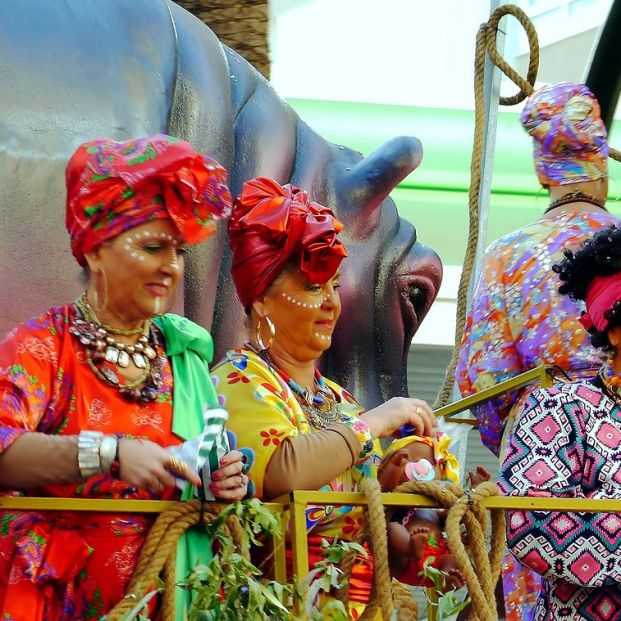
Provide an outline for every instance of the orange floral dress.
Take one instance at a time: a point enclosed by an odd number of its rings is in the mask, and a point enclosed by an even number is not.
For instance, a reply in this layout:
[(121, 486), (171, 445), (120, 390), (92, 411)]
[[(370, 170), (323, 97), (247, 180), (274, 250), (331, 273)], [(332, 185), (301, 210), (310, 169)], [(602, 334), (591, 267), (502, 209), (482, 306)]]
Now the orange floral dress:
[[(15, 511), (0, 511), (0, 618), (17, 621), (95, 621), (112, 608), (123, 596), (153, 518), (132, 514)], [(5, 452), (22, 433), (35, 431), (53, 435), (76, 435), (82, 430), (95, 430), (120, 436), (149, 439), (163, 446), (178, 444), (182, 441), (172, 434), (173, 400), (173, 378), (160, 333), (157, 351), (162, 360), (162, 381), (157, 400), (143, 405), (124, 400), (117, 390), (98, 378), (89, 367), (83, 345), (67, 330), (75, 317), (75, 306), (69, 305), (51, 309), (17, 327), (0, 346), (0, 453)], [(122, 499), (171, 499), (179, 495), (170, 487), (159, 495), (133, 487), (111, 474), (101, 474), (82, 483), (51, 485), (36, 489), (18, 491), (0, 488), (2, 495), (14, 495)]]

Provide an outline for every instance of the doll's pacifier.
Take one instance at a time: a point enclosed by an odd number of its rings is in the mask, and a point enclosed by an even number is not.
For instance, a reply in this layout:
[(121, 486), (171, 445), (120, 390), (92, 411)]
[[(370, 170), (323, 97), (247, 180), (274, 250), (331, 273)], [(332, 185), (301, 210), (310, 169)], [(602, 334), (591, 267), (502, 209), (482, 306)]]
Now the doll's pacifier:
[(432, 481), (436, 478), (436, 474), (434, 466), (427, 459), (423, 458), (415, 462), (409, 461), (405, 466), (404, 471), (408, 480), (414, 480), (424, 482), (428, 482)]

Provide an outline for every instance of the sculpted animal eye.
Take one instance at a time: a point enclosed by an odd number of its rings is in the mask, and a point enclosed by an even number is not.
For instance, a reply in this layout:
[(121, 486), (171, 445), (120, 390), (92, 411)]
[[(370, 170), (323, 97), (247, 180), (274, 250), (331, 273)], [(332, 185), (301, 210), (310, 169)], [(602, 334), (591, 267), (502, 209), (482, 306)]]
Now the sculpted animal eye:
[(408, 286), (408, 298), (414, 309), (417, 314), (423, 311), (426, 305), (427, 299), (427, 293), (424, 288), (417, 284), (412, 284)]

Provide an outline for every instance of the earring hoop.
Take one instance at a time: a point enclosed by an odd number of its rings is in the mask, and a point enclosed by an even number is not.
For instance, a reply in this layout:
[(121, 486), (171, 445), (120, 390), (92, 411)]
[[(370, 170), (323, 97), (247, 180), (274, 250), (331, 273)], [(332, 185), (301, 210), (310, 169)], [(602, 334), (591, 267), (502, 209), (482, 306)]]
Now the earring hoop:
[[(107, 306), (108, 302), (108, 286), (107, 279), (104, 269), (97, 271), (97, 281), (96, 283), (93, 298), (94, 296), (94, 302), (96, 313), (101, 317)], [(98, 292), (100, 277), (103, 282), (103, 301), (101, 305)]]
[[(265, 351), (269, 349), (273, 343), (275, 336), (276, 331), (275, 326), (273, 322), (269, 317), (266, 315), (259, 318), (256, 325), (255, 330), (255, 340), (257, 344), (260, 351)], [(264, 319), (266, 323), (269, 331), (269, 340), (266, 345), (262, 337), (261, 323)]]

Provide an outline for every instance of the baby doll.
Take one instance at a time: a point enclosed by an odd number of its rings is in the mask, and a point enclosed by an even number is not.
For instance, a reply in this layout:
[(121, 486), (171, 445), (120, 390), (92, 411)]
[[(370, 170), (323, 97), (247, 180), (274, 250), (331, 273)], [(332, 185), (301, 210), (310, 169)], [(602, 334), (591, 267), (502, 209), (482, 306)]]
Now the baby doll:
[[(422, 508), (407, 508), (394, 513), (388, 527), (388, 545), (392, 573), (403, 583), (419, 586), (431, 586), (431, 582), (423, 576), (424, 562), (432, 556), (431, 565), (447, 574), (445, 582), (448, 590), (457, 589), (464, 585), (464, 577), (457, 567), (455, 560), (448, 547), (444, 527), (446, 512), (442, 510)], [(450, 438), (440, 431), (435, 437), (410, 436), (393, 441), (387, 448), (378, 476), (382, 491), (390, 491), (410, 479), (424, 482), (443, 481), (459, 482), (459, 468), (457, 460), (448, 450)], [(476, 472), (469, 475), (471, 486), (491, 478), (484, 468), (478, 467)]]

